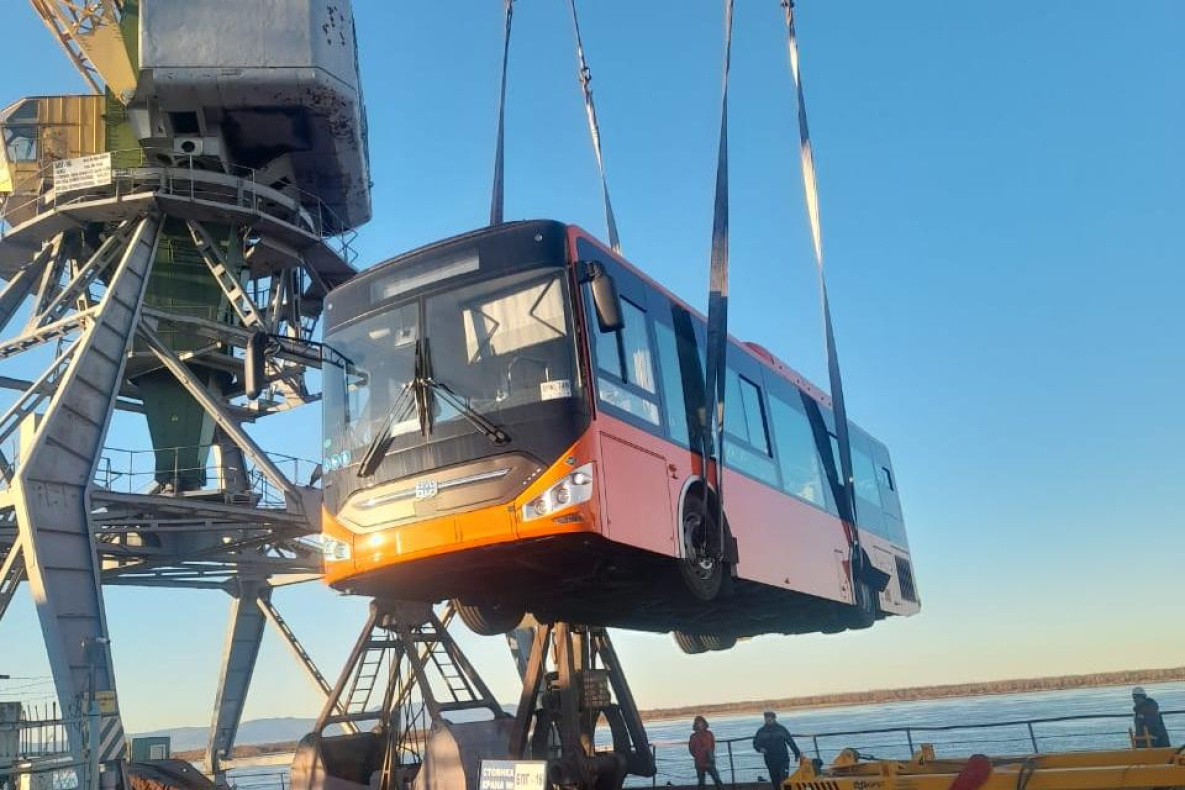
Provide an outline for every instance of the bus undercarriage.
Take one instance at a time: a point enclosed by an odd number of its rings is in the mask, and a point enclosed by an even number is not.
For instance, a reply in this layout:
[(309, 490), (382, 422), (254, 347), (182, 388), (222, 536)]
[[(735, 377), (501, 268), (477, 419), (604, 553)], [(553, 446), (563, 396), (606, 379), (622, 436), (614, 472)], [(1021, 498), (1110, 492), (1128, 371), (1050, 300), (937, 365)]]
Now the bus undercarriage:
[(702, 641), (706, 649), (728, 648), (737, 639), (771, 632), (789, 634), (841, 631), (854, 626), (852, 605), (730, 576), (717, 599), (708, 602), (694, 596), (683, 582), (677, 559), (635, 549), (595, 535), (581, 533), (526, 540), (438, 556), (352, 578), (350, 592), (376, 597), (386, 596), (420, 600), (455, 599), (467, 611), (478, 610), (490, 624), (500, 620), (503, 626), (484, 629), (465, 616), (466, 625), (485, 635), (510, 630), (527, 612), (543, 623), (564, 621), (663, 633), (674, 630), (685, 652), (701, 652), (695, 644)]

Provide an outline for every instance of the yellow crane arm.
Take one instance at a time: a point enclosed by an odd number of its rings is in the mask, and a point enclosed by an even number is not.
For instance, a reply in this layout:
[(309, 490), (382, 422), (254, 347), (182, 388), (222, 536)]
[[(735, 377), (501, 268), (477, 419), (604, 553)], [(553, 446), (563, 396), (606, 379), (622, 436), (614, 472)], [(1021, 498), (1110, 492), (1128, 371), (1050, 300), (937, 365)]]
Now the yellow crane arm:
[(128, 103), (136, 89), (137, 77), (120, 26), (122, 4), (117, 0), (30, 0), (31, 5), (44, 22), (84, 78), (96, 93), (101, 93), (103, 82), (121, 102)]

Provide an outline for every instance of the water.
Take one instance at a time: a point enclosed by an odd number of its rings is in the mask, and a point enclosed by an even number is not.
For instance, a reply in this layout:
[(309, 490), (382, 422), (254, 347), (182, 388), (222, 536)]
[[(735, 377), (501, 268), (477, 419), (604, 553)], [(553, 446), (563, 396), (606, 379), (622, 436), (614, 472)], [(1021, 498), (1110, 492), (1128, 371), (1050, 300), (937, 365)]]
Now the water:
[[(779, 721), (795, 735), (803, 752), (830, 762), (842, 748), (853, 747), (868, 756), (902, 760), (911, 756), (910, 735), (914, 747), (933, 742), (939, 756), (965, 756), (978, 752), (999, 755), (1032, 753), (1034, 738), (1040, 752), (1128, 748), (1131, 707), (1129, 687), (1104, 687), (1087, 689), (826, 708), (779, 712)], [(724, 782), (755, 782), (768, 776), (760, 755), (751, 750), (751, 736), (761, 724), (760, 713), (707, 718), (717, 739), (717, 763)], [(646, 728), (655, 750), (658, 773), (654, 780), (631, 778), (626, 786), (637, 787), (694, 784), (696, 777), (686, 745), (691, 729), (690, 717), (685, 721), (647, 721)], [(286, 768), (261, 767), (231, 771), (231, 781), (240, 790), (286, 790)], [(1158, 701), (1162, 711), (1185, 711), (1185, 683), (1147, 685), (1148, 693)], [(981, 728), (974, 726), (1013, 721), (1092, 715), (1120, 717), (1033, 724), (1032, 737), (1026, 724)], [(1174, 744), (1185, 742), (1185, 713), (1164, 717)], [(841, 735), (827, 733), (893, 729), (889, 732)], [(963, 725), (955, 729), (933, 732), (920, 731), (925, 727), (947, 727)]]
[[(1032, 752), (1034, 737), (1040, 751), (1128, 748), (1131, 707), (1129, 687), (1105, 687), (1075, 690), (812, 709), (779, 713), (779, 721), (795, 735), (803, 752), (830, 762), (842, 748), (850, 747), (877, 758), (903, 759), (910, 757), (910, 734), (915, 747), (932, 742), (940, 756), (964, 756), (978, 752), (993, 754), (1023, 754)], [(749, 740), (761, 723), (760, 714), (708, 718), (718, 744), (716, 761), (726, 783), (732, 772), (739, 783), (767, 776), (761, 757), (753, 751)], [(647, 722), (647, 731), (655, 747), (658, 768), (657, 785), (694, 783), (696, 779), (686, 744), (692, 721), (685, 721)], [(1033, 724), (1032, 738), (1025, 724), (978, 729), (969, 727), (926, 733), (916, 728), (983, 724), (1057, 717), (1119, 714), (1124, 717)], [(1185, 710), (1185, 683), (1150, 685), (1147, 690), (1164, 711)], [(1174, 743), (1185, 741), (1185, 714), (1164, 717)], [(892, 732), (845, 735), (825, 735), (829, 733), (896, 729)], [(732, 768), (730, 772), (728, 742), (732, 738)], [(649, 785), (651, 780), (634, 780), (630, 785)]]

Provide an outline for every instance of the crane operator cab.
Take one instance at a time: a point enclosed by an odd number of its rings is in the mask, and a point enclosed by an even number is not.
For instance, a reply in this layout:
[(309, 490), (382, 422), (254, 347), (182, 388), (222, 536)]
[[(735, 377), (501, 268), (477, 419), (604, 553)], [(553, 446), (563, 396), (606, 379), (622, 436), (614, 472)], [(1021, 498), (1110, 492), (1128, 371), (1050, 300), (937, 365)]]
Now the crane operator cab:
[(21, 99), (0, 110), (0, 207), (0, 216), (9, 227), (19, 225), (36, 215), (38, 198), (52, 186), (52, 165), (54, 161), (88, 156), (104, 152), (106, 148), (105, 98), (97, 95), (77, 95), (73, 96), (41, 96)]

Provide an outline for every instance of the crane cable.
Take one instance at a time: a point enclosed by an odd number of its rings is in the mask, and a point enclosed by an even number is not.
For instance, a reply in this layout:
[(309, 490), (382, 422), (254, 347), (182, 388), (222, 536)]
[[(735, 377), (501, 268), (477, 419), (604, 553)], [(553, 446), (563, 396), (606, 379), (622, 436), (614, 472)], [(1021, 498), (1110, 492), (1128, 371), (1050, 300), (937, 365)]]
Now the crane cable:
[[(703, 471), (705, 483), (709, 482), (710, 461), (714, 428), (716, 460), (712, 481), (715, 485), (716, 519), (720, 557), (724, 552), (723, 469), (724, 457), (725, 373), (728, 336), (727, 322), (728, 302), (729, 232), (728, 125), (728, 89), (731, 54), (734, 0), (724, 0), (725, 45), (723, 63), (721, 115), (711, 243), (705, 391), (707, 424), (704, 433)], [(705, 490), (704, 505), (708, 509), (709, 495)]]
[(514, 0), (504, 0), (505, 15), (504, 42), (499, 97), (494, 170), (490, 216), (490, 226), (503, 223), (504, 205), (504, 126), (507, 82), (508, 62), (512, 25)]
[(576, 43), (576, 51), (578, 62), (578, 78), (583, 95), (591, 139), (601, 181), (605, 214), (610, 245), (614, 252), (620, 253), (621, 247), (618, 232), (610, 198), (602, 151), (600, 132), (591, 87), (592, 75), (585, 56), (576, 6), (576, 0), (569, 1)]
[(850, 566), (854, 597), (871, 570), (877, 576), (876, 569), (867, 567), (856, 521), (857, 515), (850, 438), (840, 370), (834, 334), (824, 270), (816, 173), (811, 146), (795, 25), (793, 0), (780, 0), (786, 25), (789, 62), (796, 93), (802, 179), (819, 283), (831, 398), (838, 446), (843, 496), (839, 504), (840, 514), (847, 532), (850, 546)]

